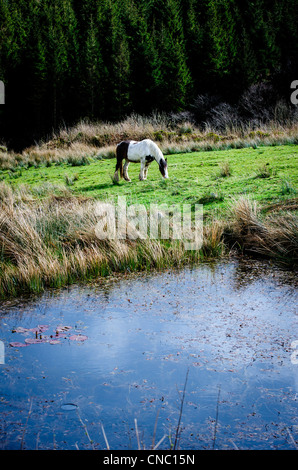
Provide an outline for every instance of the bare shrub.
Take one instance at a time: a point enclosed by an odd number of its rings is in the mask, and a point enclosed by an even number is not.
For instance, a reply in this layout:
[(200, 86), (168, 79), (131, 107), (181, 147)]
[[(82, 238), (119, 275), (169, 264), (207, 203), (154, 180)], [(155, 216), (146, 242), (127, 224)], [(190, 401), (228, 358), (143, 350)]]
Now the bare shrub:
[(232, 130), (240, 126), (241, 126), (241, 119), (238, 112), (237, 108), (227, 103), (222, 103), (210, 110), (210, 117), (208, 123), (210, 127), (219, 131), (234, 131)]
[(220, 98), (217, 96), (212, 96), (208, 94), (203, 94), (205, 95), (199, 94), (195, 100), (192, 106), (192, 111), (197, 124), (203, 126), (210, 118), (210, 111), (220, 104)]
[(276, 104), (277, 100), (276, 93), (272, 85), (268, 83), (263, 82), (256, 84), (252, 85), (244, 92), (239, 101), (239, 106), (240, 112), (243, 116), (244, 120), (253, 121), (257, 125), (274, 119), (274, 111)]

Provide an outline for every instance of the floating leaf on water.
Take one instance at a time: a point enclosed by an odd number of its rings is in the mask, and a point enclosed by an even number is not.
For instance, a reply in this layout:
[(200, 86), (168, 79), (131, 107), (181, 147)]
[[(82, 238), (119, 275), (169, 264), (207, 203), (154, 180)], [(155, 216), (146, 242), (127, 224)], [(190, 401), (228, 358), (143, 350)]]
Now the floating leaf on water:
[(66, 333), (61, 333), (63, 332), (58, 333), (56, 330), (56, 334), (53, 336), (51, 337), (56, 338), (65, 338), (67, 337)]
[(35, 329), (31, 329), (22, 327), (18, 327), (11, 332), (16, 333), (27, 333), (33, 331), (35, 331)]
[(37, 332), (42, 332), (46, 331), (49, 327), (49, 325), (38, 325), (37, 330), (39, 331)]
[(58, 333), (67, 331), (73, 328), (72, 326), (58, 326), (56, 329), (56, 330)]
[(36, 332), (41, 333), (45, 331), (49, 328), (49, 325), (38, 325), (37, 327), (33, 328), (25, 328), (20, 326), (12, 330), (14, 331), (11, 332), (16, 333), (21, 333)]
[(23, 347), (28, 346), (27, 344), (19, 342), (11, 342), (10, 345), (12, 347)]
[(30, 344), (34, 344), (47, 342), (47, 339), (30, 338), (26, 338), (25, 341), (25, 343)]
[(88, 337), (84, 335), (80, 335), (81, 334), (77, 335), (72, 335), (68, 338), (71, 340), (76, 341), (84, 341), (88, 339)]

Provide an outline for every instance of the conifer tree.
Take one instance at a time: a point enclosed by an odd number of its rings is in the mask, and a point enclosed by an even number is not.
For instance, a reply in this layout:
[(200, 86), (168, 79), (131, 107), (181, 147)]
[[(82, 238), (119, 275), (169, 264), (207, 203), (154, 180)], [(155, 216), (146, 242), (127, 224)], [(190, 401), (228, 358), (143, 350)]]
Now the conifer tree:
[(84, 53), (84, 72), (82, 76), (82, 84), (84, 87), (84, 92), (85, 99), (88, 104), (87, 115), (92, 119), (101, 114), (104, 108), (104, 67), (97, 35), (97, 30), (92, 16), (91, 16), (89, 25), (87, 31), (86, 43)]
[(62, 122), (68, 124), (87, 116), (93, 119), (121, 119), (132, 111), (149, 114), (154, 110), (168, 111), (185, 110), (199, 94), (220, 95), (223, 100), (234, 101), (253, 84), (269, 81), (282, 96), (289, 94), (289, 85), (298, 73), (298, 39), (297, 34), (298, 12), (295, 0), (244, 0), (240, 2), (235, 0), (15, 0), (0, 0), (0, 79), (5, 82), (6, 102), (10, 105), (0, 108), (0, 131), (8, 140), (16, 135), (23, 143), (35, 139), (60, 126)]
[(123, 0), (111, 6), (111, 54), (109, 71), (112, 88), (109, 103), (110, 108), (109, 111), (114, 118), (122, 118), (126, 113), (130, 111), (130, 53), (126, 30), (123, 19), (123, 14), (125, 10), (125, 1), (128, 5), (129, 0)]

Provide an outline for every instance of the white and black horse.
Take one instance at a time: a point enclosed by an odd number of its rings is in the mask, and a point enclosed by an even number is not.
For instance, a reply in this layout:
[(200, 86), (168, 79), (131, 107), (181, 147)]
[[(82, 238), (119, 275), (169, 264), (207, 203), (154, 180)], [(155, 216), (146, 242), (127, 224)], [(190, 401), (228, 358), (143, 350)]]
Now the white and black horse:
[[(116, 170), (114, 176), (115, 181), (119, 181), (118, 169), (120, 172), (120, 177), (125, 179), (127, 181), (131, 181), (128, 175), (128, 167), (131, 162), (135, 163), (140, 162), (141, 166), (139, 177), (140, 180), (145, 180), (147, 177), (148, 168), (151, 162), (155, 160), (158, 163), (160, 172), (164, 178), (168, 178), (167, 162), (158, 146), (150, 139), (145, 139), (139, 142), (135, 141), (123, 141), (118, 144), (116, 150), (116, 159), (117, 157)], [(125, 160), (125, 163), (123, 167), (123, 160)]]

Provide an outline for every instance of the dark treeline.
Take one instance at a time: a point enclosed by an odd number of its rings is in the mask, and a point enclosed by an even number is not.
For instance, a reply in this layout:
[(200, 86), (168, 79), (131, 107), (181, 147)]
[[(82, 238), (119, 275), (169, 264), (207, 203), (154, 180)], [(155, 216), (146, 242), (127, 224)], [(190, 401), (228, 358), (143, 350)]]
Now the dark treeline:
[(119, 120), (131, 112), (149, 114), (154, 110), (176, 113), (191, 108), (200, 96), (220, 97), (223, 101), (233, 104), (252, 85), (258, 83), (270, 83), (275, 95), (289, 97), (291, 80), (297, 79), (298, 47), (298, 10), (296, 0), (244, 0), (240, 2), (233, 0), (0, 0), (0, 78), (5, 84), (6, 105), (0, 107), (0, 137), (10, 145), (21, 146), (26, 145), (64, 124), (70, 125), (82, 118), (110, 120)]

